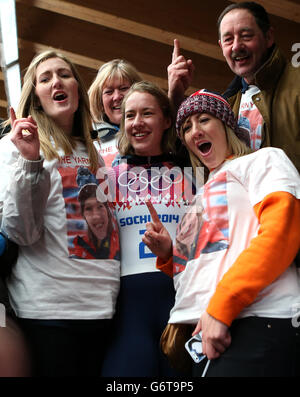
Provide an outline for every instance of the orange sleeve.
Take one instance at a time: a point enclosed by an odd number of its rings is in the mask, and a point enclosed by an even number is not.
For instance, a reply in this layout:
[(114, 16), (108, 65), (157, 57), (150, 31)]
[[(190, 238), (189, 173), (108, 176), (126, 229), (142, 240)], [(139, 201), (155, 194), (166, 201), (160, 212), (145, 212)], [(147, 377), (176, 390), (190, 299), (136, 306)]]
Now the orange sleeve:
[(156, 264), (156, 268), (163, 272), (172, 278), (173, 278), (173, 256), (172, 256), (167, 260), (169, 261), (164, 261), (161, 259), (157, 257)]
[(207, 312), (215, 318), (230, 326), (231, 323), (245, 307), (249, 305), (253, 302), (260, 291), (270, 284), (287, 269), (293, 261), (300, 247), (300, 200), (289, 193), (285, 192), (275, 192), (267, 196), (259, 203), (255, 205), (254, 210), (260, 224), (258, 235), (251, 240), (249, 247), (242, 252), (232, 266), (226, 273), (218, 284), (215, 292), (211, 299), (207, 308)]

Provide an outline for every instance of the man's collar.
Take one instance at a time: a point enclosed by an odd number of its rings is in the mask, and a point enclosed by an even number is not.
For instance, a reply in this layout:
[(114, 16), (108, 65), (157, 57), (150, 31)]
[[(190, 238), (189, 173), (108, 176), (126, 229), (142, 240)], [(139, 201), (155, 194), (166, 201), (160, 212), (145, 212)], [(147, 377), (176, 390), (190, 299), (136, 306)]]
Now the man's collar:
[(249, 87), (249, 85), (244, 79), (243, 77), (241, 80), (242, 86), (241, 91), (243, 95), (248, 89)]

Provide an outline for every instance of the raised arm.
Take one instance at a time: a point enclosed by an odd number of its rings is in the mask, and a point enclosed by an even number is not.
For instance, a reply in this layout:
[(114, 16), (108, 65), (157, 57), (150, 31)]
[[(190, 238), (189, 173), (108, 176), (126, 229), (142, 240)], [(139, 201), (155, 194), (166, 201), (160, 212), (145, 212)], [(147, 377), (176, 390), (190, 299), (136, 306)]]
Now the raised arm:
[(174, 47), (172, 55), (172, 60), (171, 64), (167, 67), (168, 75), (168, 95), (172, 103), (176, 112), (181, 103), (184, 99), (184, 94), (187, 89), (190, 85), (193, 77), (194, 67), (192, 60), (186, 60), (184, 56), (180, 54), (180, 44), (176, 38), (174, 41)]
[[(1, 152), (0, 165), (2, 176), (1, 181), (0, 208), (2, 219), (1, 230), (3, 230), (9, 239), (20, 245), (30, 245), (37, 241), (42, 235), (44, 220), (44, 214), (50, 190), (50, 174), (43, 166), (43, 160), (40, 156), (40, 145), (37, 125), (31, 116), (24, 118), (17, 119), (12, 108), (11, 115), (12, 130), (6, 141), (1, 140)], [(18, 153), (13, 153), (12, 146), (9, 142), (9, 137), (18, 150)]]
[(10, 108), (11, 125), (12, 127), (11, 136), (11, 140), (15, 145), (23, 158), (27, 160), (34, 161), (39, 160), (40, 156), (40, 145), (38, 133), (38, 128), (32, 116), (28, 116), (27, 118), (23, 118), (17, 119), (13, 108)]

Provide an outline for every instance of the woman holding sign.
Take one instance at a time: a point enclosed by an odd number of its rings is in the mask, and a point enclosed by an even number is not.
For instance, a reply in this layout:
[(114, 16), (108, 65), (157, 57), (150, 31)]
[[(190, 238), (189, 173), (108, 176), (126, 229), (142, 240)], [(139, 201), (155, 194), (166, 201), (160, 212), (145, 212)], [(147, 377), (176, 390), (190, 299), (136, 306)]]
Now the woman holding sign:
[(160, 218), (171, 234), (175, 235), (176, 228), (185, 210), (188, 194), (188, 184), (184, 185), (184, 177), (183, 170), (177, 166), (174, 154), (175, 133), (173, 129), (171, 109), (167, 95), (155, 85), (149, 82), (142, 81), (133, 85), (123, 100), (122, 109), (121, 131), (118, 145), (122, 163), (113, 168), (116, 188), (116, 214), (120, 230), (121, 252), (121, 284), (114, 324), (114, 330), (103, 371), (103, 376), (166, 376), (175, 374), (167, 364), (159, 349), (159, 339), (174, 302), (174, 289), (172, 280), (155, 268), (155, 257), (141, 240), (150, 217), (144, 201), (150, 198), (158, 212)]
[(87, 232), (81, 227), (84, 222), (78, 199), (79, 188), (76, 180), (78, 168), (83, 164), (95, 177), (97, 169), (104, 164), (97, 152), (90, 135), (91, 123), (87, 93), (73, 64), (63, 55), (53, 51), (46, 51), (36, 56), (26, 72), (17, 115), (11, 110), (11, 132), (0, 141), (1, 191), (0, 196), (2, 227), (8, 238), (19, 245), (19, 257), (7, 282), (11, 304), (28, 341), (33, 359), (33, 374), (39, 376), (70, 376), (99, 375), (103, 353), (119, 287), (119, 262), (116, 258), (89, 259), (84, 255), (74, 258), (74, 239), (79, 233), (84, 236)]
[[(143, 240), (159, 258), (157, 267), (173, 277), (176, 291), (176, 302), (170, 314), (169, 323), (185, 323), (195, 325), (193, 336), (202, 331), (202, 344), (203, 352), (211, 362), (206, 376), (299, 376), (299, 360), (300, 346), (298, 326), (299, 307), (300, 279), (294, 260), (300, 246), (299, 226), (300, 222), (300, 178), (298, 172), (282, 150), (275, 148), (265, 148), (252, 153), (244, 143), (250, 139), (238, 127), (230, 106), (222, 96), (201, 89), (189, 97), (180, 105), (177, 116), (177, 132), (189, 151), (191, 159), (195, 167), (203, 166), (207, 173), (206, 183), (197, 193), (195, 200), (179, 226), (174, 243), (149, 202), (149, 206), (153, 221), (149, 224)], [(197, 221), (197, 231), (191, 226)]]

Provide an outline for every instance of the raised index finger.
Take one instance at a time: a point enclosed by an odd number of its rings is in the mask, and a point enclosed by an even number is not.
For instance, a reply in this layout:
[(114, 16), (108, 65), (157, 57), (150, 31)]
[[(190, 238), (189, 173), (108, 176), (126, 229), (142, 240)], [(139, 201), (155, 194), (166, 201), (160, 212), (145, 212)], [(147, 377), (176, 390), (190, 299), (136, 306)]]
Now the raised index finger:
[(174, 46), (172, 56), (172, 62), (173, 62), (178, 58), (176, 57), (180, 56), (180, 44), (178, 40), (179, 39), (174, 39)]
[(151, 201), (150, 200), (146, 200), (146, 204), (147, 206), (153, 221), (155, 224), (159, 223), (159, 224), (161, 223), (157, 213)]
[(16, 119), (16, 115), (14, 110), (13, 107), (10, 107), (10, 113), (11, 125), (13, 124)]

